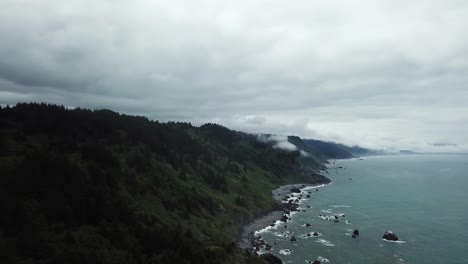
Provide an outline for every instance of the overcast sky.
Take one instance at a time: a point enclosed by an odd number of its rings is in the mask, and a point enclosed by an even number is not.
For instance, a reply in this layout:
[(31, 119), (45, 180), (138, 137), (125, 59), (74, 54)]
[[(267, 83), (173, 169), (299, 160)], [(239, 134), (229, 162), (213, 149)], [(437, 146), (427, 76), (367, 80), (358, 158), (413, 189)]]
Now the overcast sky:
[(0, 0), (0, 105), (37, 101), (93, 108), (107, 108), (130, 114), (145, 115), (152, 119), (186, 121), (197, 125), (207, 122), (216, 122), (241, 131), (289, 134), (374, 148), (438, 151), (468, 151), (468, 0), (329, 0), (209, 1), (61, 0)]

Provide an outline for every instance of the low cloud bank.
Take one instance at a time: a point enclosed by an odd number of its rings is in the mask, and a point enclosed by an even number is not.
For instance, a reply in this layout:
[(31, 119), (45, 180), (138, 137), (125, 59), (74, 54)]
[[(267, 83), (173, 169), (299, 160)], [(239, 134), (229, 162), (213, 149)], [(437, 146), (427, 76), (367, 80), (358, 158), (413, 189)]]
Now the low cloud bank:
[(287, 136), (277, 135), (272, 135), (259, 134), (257, 137), (259, 141), (267, 143), (270, 142), (275, 143), (274, 148), (277, 148), (282, 149), (288, 151), (293, 151), (298, 150), (296, 146), (289, 142)]

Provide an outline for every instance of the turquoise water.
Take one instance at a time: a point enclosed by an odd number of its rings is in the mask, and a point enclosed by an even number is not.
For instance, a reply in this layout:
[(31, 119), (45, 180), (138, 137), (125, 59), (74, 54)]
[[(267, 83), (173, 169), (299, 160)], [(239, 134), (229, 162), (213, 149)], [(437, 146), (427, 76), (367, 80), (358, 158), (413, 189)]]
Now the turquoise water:
[[(286, 263), (302, 263), (319, 258), (325, 263), (387, 263), (468, 263), (468, 155), (401, 155), (337, 161), (329, 166), (329, 176), (334, 183), (318, 190), (305, 190), (312, 193), (310, 199), (302, 201), (301, 208), (307, 211), (295, 213), (285, 229), (284, 223), (266, 231), (258, 233), (273, 247), (272, 252), (278, 256)], [(382, 240), (382, 235), (387, 230), (392, 230), (403, 242), (393, 243)], [(345, 213), (345, 217), (339, 217), (339, 223), (322, 219), (318, 215), (336, 215)], [(353, 229), (359, 229), (361, 235), (355, 240), (349, 236)], [(319, 232), (321, 237), (308, 237), (307, 232)], [(297, 238), (296, 242), (289, 241), (293, 235)], [(309, 222), (310, 227), (303, 226)]]

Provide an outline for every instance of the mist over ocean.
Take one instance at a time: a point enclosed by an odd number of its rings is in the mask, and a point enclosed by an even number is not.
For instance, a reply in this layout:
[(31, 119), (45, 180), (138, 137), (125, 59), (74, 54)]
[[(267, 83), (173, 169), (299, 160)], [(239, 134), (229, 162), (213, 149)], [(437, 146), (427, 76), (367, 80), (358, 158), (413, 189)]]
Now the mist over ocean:
[[(313, 189), (309, 190), (312, 194), (310, 199), (302, 201), (300, 208), (306, 210), (295, 213), (289, 222), (280, 224), (259, 234), (273, 247), (271, 251), (286, 263), (304, 263), (318, 259), (323, 263), (352, 263), (356, 264), (377, 263), (385, 264), (396, 263), (458, 263), (468, 263), (468, 155), (403, 155), (399, 156), (386, 156), (337, 161), (329, 166), (329, 175), (334, 183), (318, 190)], [(396, 244), (382, 240), (382, 235), (387, 230), (392, 230), (402, 241)], [(351, 238), (350, 233), (357, 228), (361, 233), (357, 239)], [(339, 215), (339, 222), (329, 221), (325, 217)], [(292, 236), (296, 238), (296, 242), (290, 242)], [(318, 236), (314, 237), (312, 232), (317, 232)], [(306, 222), (312, 226), (306, 227)]]

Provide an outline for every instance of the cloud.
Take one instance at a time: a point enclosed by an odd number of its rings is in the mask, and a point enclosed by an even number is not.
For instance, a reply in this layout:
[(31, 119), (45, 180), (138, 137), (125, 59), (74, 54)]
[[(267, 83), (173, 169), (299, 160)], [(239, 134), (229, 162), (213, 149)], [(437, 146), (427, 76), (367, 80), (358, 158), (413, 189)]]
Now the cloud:
[(237, 1), (229, 3), (211, 0), (189, 2), (176, 0), (168, 1), (48, 0), (40, 1), (18, 0), (0, 1), (0, 104), (11, 104), (22, 101), (44, 101), (73, 106), (96, 108), (109, 108), (131, 114), (146, 115), (153, 119), (187, 121), (197, 124), (216, 122), (235, 129), (256, 133), (295, 134), (302, 136), (378, 148), (430, 149), (434, 141), (457, 145), (455, 149), (468, 143), (468, 88), (468, 25), (466, 21), (468, 3), (456, 0), (416, 0), (410, 2), (401, 0), (317, 1), (298, 0), (293, 4), (280, 1)]
[[(258, 133), (257, 138), (259, 141), (267, 143), (270, 142), (274, 143), (273, 147), (276, 148), (282, 149), (288, 151), (293, 151), (298, 150), (296, 146), (289, 142), (288, 137), (289, 136), (279, 135), (273, 135), (259, 134)], [(301, 153), (302, 155), (302, 150)]]

